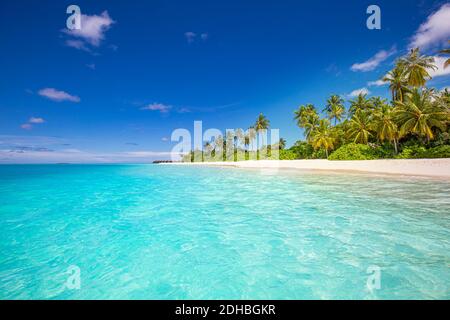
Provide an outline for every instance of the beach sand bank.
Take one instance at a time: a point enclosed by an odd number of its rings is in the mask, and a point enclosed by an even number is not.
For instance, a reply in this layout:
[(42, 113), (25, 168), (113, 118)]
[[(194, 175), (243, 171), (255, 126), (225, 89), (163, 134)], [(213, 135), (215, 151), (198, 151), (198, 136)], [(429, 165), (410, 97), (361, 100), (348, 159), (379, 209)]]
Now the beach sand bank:
[(382, 174), (387, 174), (436, 177), (450, 179), (450, 158), (444, 159), (399, 159), (377, 160), (353, 161), (339, 161), (317, 160), (266, 160), (252, 161), (230, 162), (210, 162), (188, 163), (174, 163), (168, 165), (212, 166), (244, 168), (275, 169), (320, 170), (340, 172), (341, 171), (347, 171)]

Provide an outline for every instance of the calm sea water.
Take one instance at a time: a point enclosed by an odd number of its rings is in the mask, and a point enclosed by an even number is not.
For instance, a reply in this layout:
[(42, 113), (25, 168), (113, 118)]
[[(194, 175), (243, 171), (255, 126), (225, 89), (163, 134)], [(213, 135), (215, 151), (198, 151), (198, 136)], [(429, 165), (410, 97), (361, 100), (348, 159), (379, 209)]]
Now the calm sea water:
[[(450, 299), (450, 181), (348, 174), (323, 174), (280, 172), (277, 176), (249, 170), (151, 165), (27, 165), (0, 166), (0, 299), (318, 299), (394, 299), (401, 298)], [(367, 285), (368, 270), (380, 269), (380, 288), (368, 289)], [(75, 275), (67, 272), (72, 265), (80, 269), (80, 290), (66, 284)]]

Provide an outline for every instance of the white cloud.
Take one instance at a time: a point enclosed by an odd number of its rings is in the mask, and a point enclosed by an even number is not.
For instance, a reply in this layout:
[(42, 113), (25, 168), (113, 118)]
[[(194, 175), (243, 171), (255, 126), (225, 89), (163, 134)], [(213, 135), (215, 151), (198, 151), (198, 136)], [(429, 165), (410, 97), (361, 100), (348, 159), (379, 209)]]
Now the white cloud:
[[(68, 34), (75, 37), (80, 38), (93, 46), (98, 47), (105, 36), (106, 31), (116, 22), (111, 19), (107, 11), (103, 11), (100, 15), (81, 15), (81, 29), (77, 30), (70, 30), (64, 29), (63, 31)], [(80, 49), (83, 47), (79, 47)]]
[(28, 122), (34, 124), (41, 124), (45, 122), (46, 121), (42, 118), (31, 117)]
[(148, 163), (154, 160), (167, 160), (172, 159), (177, 160), (181, 159), (181, 155), (170, 152), (148, 151), (126, 152), (107, 153), (97, 152), (91, 152), (75, 149), (52, 150), (44, 148), (24, 148), (22, 149), (17, 149), (17, 152), (11, 152), (11, 149), (0, 149), (0, 163)]
[(198, 35), (197, 33), (190, 31), (189, 32), (185, 32), (184, 35), (188, 43), (193, 43), (197, 38), (198, 36), (201, 40), (205, 41), (208, 40), (209, 36), (209, 34), (205, 32)]
[(444, 64), (447, 59), (446, 57), (435, 56), (434, 58), (435, 60), (435, 65), (439, 68), (436, 70), (429, 69), (428, 71), (431, 77), (433, 78), (437, 77), (450, 75), (450, 66), (446, 68), (444, 68)]
[(161, 139), (164, 143), (165, 142), (169, 141), (169, 138), (168, 137), (164, 137)]
[(390, 50), (386, 51), (387, 50), (382, 50), (376, 53), (373, 57), (366, 61), (361, 63), (356, 63), (351, 66), (351, 70), (355, 72), (359, 71), (362, 72), (372, 71), (378, 67), (378, 65), (396, 53), (397, 51), (395, 47), (392, 47)]
[(159, 103), (152, 103), (140, 109), (143, 110), (158, 111), (162, 113), (168, 113), (172, 107), (172, 106)]
[(31, 124), (27, 123), (26, 124), (22, 124), (21, 127), (22, 129), (27, 130), (31, 130), (33, 126)]
[(441, 6), (439, 10), (428, 16), (427, 21), (420, 25), (419, 29), (418, 29), (413, 37), (409, 46), (410, 48), (414, 48), (419, 47), (422, 49), (443, 45), (448, 40), (450, 39), (450, 4), (447, 3)]
[(60, 91), (53, 88), (44, 88), (39, 91), (38, 94), (51, 100), (59, 102), (66, 101), (74, 102), (76, 103), (80, 102), (80, 98), (77, 96), (72, 95), (63, 91)]
[(387, 84), (387, 82), (385, 82), (382, 80), (378, 80), (376, 81), (371, 81), (366, 84), (370, 87), (373, 86), (383, 86)]
[(155, 160), (167, 160), (172, 158), (176, 159), (180, 159), (180, 154), (167, 151), (160, 151), (146, 150), (115, 152), (91, 151), (81, 150), (67, 143), (66, 139), (44, 136), (37, 136), (21, 135), (17, 136), (9, 135), (0, 135), (0, 163), (138, 163), (146, 163)]
[(71, 47), (88, 52), (91, 52), (91, 50), (87, 47), (83, 41), (79, 40), (66, 40), (65, 44), (69, 47)]
[(348, 96), (351, 97), (356, 97), (360, 95), (361, 94), (366, 94), (366, 95), (370, 94), (370, 91), (366, 88), (359, 88), (361, 89), (357, 89), (351, 92)]
[(188, 43), (192, 43), (195, 39), (196, 35), (196, 33), (192, 32), (187, 32), (184, 34), (188, 42)]

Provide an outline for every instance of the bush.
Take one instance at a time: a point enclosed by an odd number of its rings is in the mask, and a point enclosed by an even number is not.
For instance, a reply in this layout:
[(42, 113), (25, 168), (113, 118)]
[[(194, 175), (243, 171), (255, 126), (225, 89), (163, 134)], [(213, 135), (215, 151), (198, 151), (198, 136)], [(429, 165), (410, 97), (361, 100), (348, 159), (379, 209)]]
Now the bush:
[(422, 158), (423, 156), (426, 152), (427, 151), (425, 147), (418, 145), (409, 145), (411, 146), (407, 146), (403, 147), (402, 152), (396, 156), (397, 159), (411, 159)]
[(306, 142), (304, 141), (297, 141), (289, 150), (295, 153), (295, 159), (310, 159), (312, 156), (314, 151), (312, 146)]
[(396, 157), (399, 159), (407, 159), (440, 158), (450, 158), (450, 145), (443, 145), (436, 147), (428, 149), (422, 146), (415, 145), (411, 146), (404, 147), (401, 153)]
[(297, 156), (295, 152), (291, 150), (280, 150), (279, 155), (280, 160), (293, 160), (297, 159)]
[(335, 151), (329, 156), (329, 160), (370, 160), (379, 159), (380, 157), (379, 151), (367, 145), (351, 143), (341, 147)]
[(450, 158), (450, 145), (443, 145), (427, 150), (426, 154), (426, 158)]

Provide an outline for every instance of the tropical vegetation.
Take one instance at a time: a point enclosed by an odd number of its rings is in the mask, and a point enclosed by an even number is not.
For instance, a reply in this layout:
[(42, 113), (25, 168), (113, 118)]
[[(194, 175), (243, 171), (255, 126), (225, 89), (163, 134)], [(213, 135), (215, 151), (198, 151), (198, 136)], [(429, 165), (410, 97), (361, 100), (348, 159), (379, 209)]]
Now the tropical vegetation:
[[(450, 92), (446, 89), (441, 91), (425, 86), (431, 78), (430, 72), (437, 68), (433, 57), (422, 55), (418, 49), (413, 49), (405, 56), (397, 60), (394, 67), (381, 80), (389, 86), (391, 101), (378, 97), (369, 97), (363, 92), (347, 102), (341, 96), (334, 94), (328, 98), (321, 112), (312, 104), (304, 104), (294, 111), (294, 120), (299, 128), (303, 129), (304, 139), (297, 141), (290, 148), (286, 149), (286, 140), (282, 138), (263, 149), (256, 149), (252, 147), (270, 127), (270, 121), (261, 113), (247, 132), (235, 131), (234, 138), (234, 154), (224, 153), (223, 158), (217, 159), (213, 156), (220, 150), (227, 150), (230, 141), (221, 137), (206, 144), (203, 152), (197, 151), (204, 159), (226, 160), (273, 159), (273, 150), (279, 150), (279, 158), (283, 160), (304, 159), (353, 160), (370, 160), (384, 158), (429, 158), (450, 157)], [(195, 158), (195, 151), (185, 157), (188, 161)], [(449, 54), (449, 49), (441, 50), (441, 54)], [(264, 145), (267, 141), (259, 140), (259, 145)], [(450, 65), (450, 58), (445, 65)], [(204, 157), (205, 152), (210, 157)]]

